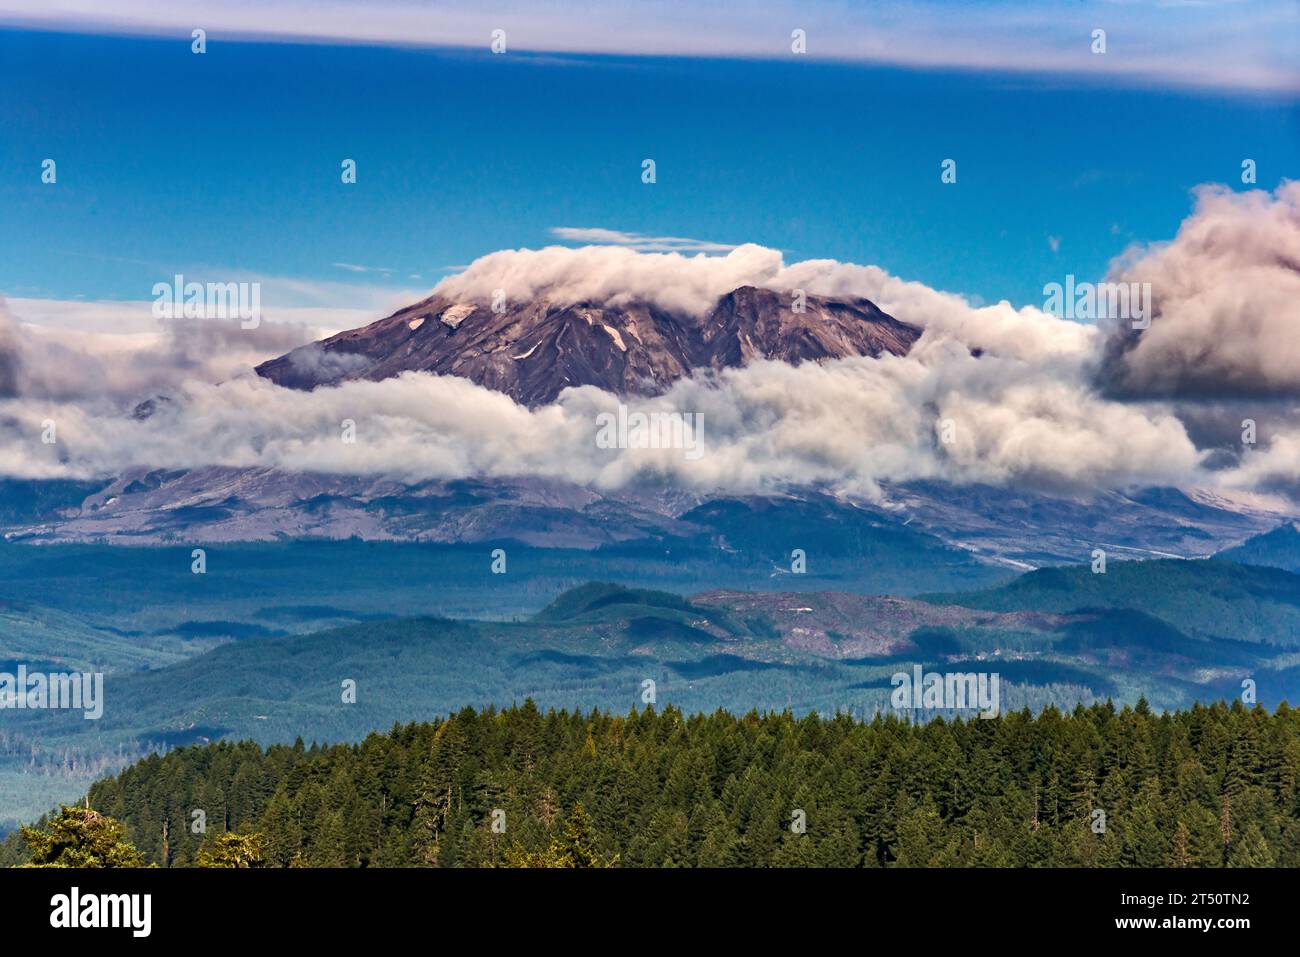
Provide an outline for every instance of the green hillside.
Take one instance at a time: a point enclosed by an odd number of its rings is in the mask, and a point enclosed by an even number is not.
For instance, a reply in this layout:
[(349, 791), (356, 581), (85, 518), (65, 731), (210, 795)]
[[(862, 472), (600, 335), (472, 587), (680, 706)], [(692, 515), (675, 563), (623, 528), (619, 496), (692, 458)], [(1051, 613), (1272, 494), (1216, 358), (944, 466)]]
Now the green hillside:
[(928, 600), (988, 610), (1068, 613), (1091, 609), (1131, 609), (1157, 618), (1194, 638), (1263, 642), (1288, 647), (1300, 647), (1300, 576), (1280, 569), (1252, 567), (1221, 560), (1155, 560), (1109, 563), (1105, 574), (1093, 574), (1089, 566), (1045, 568), (1030, 572), (1003, 586), (975, 592), (926, 596)]
[[(220, 845), (223, 833), (240, 832), (262, 866), (688, 866), (1300, 867), (1300, 719), (1294, 711), (1219, 705), (1157, 715), (1142, 701), (1133, 709), (1107, 706), (1004, 715), (998, 719), (910, 724), (892, 717), (861, 724), (844, 716), (795, 718), (788, 712), (688, 715), (678, 710), (540, 712), (530, 701), (504, 710), (463, 708), (433, 723), (403, 724), (353, 745), (317, 747), (220, 743), (151, 757), (89, 788), (89, 806), (126, 824), (126, 836), (153, 863), (185, 867)], [(0, 847), (0, 864), (23, 861), (27, 847), (17, 834)], [(192, 828), (196, 809), (204, 814), (206, 834)]]
[[(46, 646), (70, 663), (114, 659), (105, 683), (105, 716), (96, 722), (69, 711), (7, 711), (0, 741), (0, 827), (76, 794), (90, 774), (104, 774), (152, 751), (220, 739), (350, 741), (418, 715), (534, 700), (548, 708), (625, 710), (652, 702), (691, 713), (754, 708), (829, 713), (840, 710), (861, 718), (891, 712), (892, 677), (917, 665), (935, 671), (998, 673), (1002, 710), (1146, 699), (1159, 709), (1240, 696), (1247, 683), (1262, 705), (1300, 699), (1300, 577), (1278, 570), (1215, 561), (1112, 563), (1106, 575), (1092, 575), (1086, 567), (1029, 572), (1009, 586), (918, 601), (828, 593), (815, 596), (717, 591), (693, 600), (662, 589), (591, 583), (545, 596), (538, 613), (513, 622), (433, 616), (378, 617), (314, 631), (301, 631), (311, 616), (340, 614), (317, 589), (254, 619), (240, 635), (233, 612), (215, 632), (175, 627), (158, 635), (120, 635), (82, 628), (69, 613), (10, 604), (7, 635), (15, 662)], [(244, 574), (203, 587), (249, 592), (237, 602), (266, 602)], [(48, 629), (39, 646), (30, 640), (37, 623)], [(165, 643), (194, 643), (184, 658)]]
[(1300, 573), (1300, 531), (1294, 523), (1288, 522), (1271, 531), (1251, 538), (1238, 546), (1218, 553), (1215, 558), (1239, 563), (1280, 568), (1291, 572)]

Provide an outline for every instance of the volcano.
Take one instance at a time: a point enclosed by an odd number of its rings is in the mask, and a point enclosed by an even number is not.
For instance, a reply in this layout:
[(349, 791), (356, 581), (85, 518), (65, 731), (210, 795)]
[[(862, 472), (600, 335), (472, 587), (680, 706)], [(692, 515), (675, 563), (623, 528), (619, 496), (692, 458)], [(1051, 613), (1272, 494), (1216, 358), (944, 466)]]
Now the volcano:
[(855, 356), (906, 355), (922, 330), (892, 317), (866, 299), (807, 296), (797, 301), (788, 293), (744, 285), (721, 296), (702, 317), (672, 312), (646, 302), (560, 304), (543, 298), (497, 306), (485, 301), (459, 301), (436, 294), (368, 325), (308, 345), (257, 366), (256, 373), (282, 386), (304, 390), (354, 379), (382, 380), (410, 370), (461, 376), (532, 408), (554, 401), (565, 388), (589, 385), (619, 394), (654, 394), (697, 369), (723, 370), (763, 359), (797, 364)]

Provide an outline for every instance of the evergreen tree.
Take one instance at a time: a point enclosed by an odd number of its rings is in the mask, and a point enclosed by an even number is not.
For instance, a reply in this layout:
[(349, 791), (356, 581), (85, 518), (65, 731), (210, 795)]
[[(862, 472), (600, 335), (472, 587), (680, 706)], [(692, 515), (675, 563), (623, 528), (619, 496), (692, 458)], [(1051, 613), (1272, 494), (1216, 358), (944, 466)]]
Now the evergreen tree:
[[(911, 723), (889, 715), (858, 723), (845, 715), (796, 718), (787, 712), (685, 716), (675, 708), (626, 714), (540, 712), (528, 702), (517, 708), (460, 711), (436, 722), (401, 725), (353, 745), (271, 746), (223, 742), (150, 756), (90, 788), (88, 808), (66, 808), (0, 842), (0, 864), (166, 865), (365, 866), (834, 866), (1300, 866), (1300, 714), (1219, 704), (1166, 714), (1100, 704), (1071, 711), (1014, 712), (995, 719)], [(205, 810), (212, 837), (206, 840), (189, 828), (193, 810)], [(791, 831), (793, 809), (806, 813), (807, 833)], [(508, 832), (491, 829), (495, 809), (505, 810)]]
[(242, 834), (223, 831), (199, 850), (196, 860), (196, 866), (207, 868), (262, 868), (267, 867), (265, 842), (262, 836), (256, 833)]
[(38, 867), (111, 868), (132, 868), (145, 866), (144, 855), (124, 839), (124, 827), (118, 822), (89, 808), (63, 805), (57, 816), (42, 827), (22, 827), (22, 837), (29, 850), (29, 861), (23, 866)]

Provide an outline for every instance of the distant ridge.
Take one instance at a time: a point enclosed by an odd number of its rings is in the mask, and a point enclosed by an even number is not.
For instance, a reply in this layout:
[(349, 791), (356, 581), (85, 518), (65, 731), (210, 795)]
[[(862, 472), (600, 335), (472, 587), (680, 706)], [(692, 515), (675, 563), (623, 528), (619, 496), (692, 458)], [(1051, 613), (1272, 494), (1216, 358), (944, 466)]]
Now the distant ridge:
[(1215, 557), (1240, 563), (1280, 568), (1300, 574), (1300, 529), (1292, 522), (1287, 522), (1268, 532), (1252, 537), (1236, 547), (1224, 550)]

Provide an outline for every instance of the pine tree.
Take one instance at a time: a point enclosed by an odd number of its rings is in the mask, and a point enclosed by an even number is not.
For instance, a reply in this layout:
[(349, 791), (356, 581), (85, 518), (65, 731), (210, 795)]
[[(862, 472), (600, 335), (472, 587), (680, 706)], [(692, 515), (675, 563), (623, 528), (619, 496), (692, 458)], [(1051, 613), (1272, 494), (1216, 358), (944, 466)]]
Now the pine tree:
[(1191, 866), (1192, 860), (1190, 845), (1190, 832), (1185, 822), (1180, 820), (1171, 845), (1167, 862), (1168, 866), (1175, 868), (1185, 868)]
[(1274, 867), (1276, 858), (1256, 823), (1251, 823), (1233, 846), (1228, 858), (1227, 866), (1236, 868), (1245, 867)]
[(109, 868), (133, 868), (146, 866), (144, 855), (124, 839), (124, 827), (118, 822), (91, 809), (88, 805), (81, 807), (62, 805), (60, 813), (43, 827), (22, 827), (21, 833), (31, 855), (25, 866), (38, 867)]
[(602, 859), (592, 848), (592, 838), (589, 820), (580, 802), (567, 819), (562, 837), (554, 839), (546, 851), (530, 852), (517, 845), (505, 854), (505, 862), (508, 867), (574, 868), (605, 868), (618, 866), (618, 858)]
[(261, 834), (255, 833), (244, 834), (225, 832), (219, 834), (199, 851), (196, 860), (196, 866), (204, 868), (229, 868), (242, 869), (267, 867), (265, 841)]
[[(63, 811), (0, 842), (0, 865), (78, 861), (223, 865), (260, 862), (269, 866), (747, 866), (1264, 866), (1300, 867), (1300, 714), (1280, 706), (1276, 713), (1219, 704), (1166, 714), (1100, 704), (1066, 713), (1017, 711), (998, 719), (911, 724), (888, 715), (861, 724), (841, 715), (826, 719), (771, 713), (684, 715), (674, 708), (618, 716), (520, 708), (459, 712), (440, 722), (399, 725), (354, 745), (260, 747), (250, 742), (217, 744), (151, 756), (90, 788), (91, 807)], [(205, 808), (212, 836), (206, 841), (189, 827), (191, 809)], [(489, 828), (494, 808), (507, 810), (508, 837)], [(807, 834), (792, 833), (792, 808), (806, 812)], [(253, 835), (260, 835), (261, 852), (248, 849)]]

